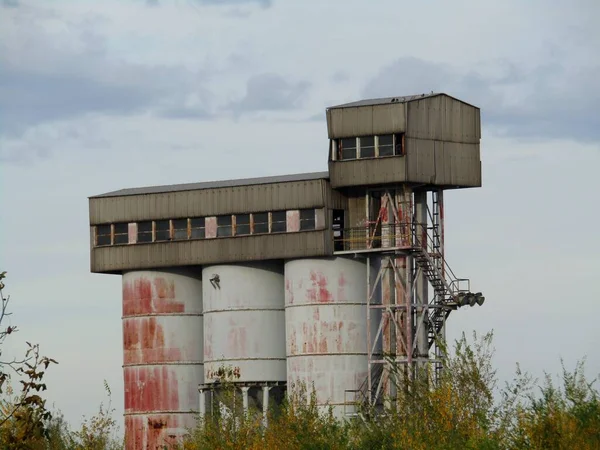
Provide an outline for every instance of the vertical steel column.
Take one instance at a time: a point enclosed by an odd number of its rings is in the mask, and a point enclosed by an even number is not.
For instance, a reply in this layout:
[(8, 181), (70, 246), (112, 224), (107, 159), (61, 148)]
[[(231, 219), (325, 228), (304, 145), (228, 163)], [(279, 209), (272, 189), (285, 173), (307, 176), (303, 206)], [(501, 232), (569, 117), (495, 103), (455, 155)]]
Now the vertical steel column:
[[(416, 281), (415, 312), (414, 316), (416, 325), (415, 330), (416, 349), (419, 358), (427, 358), (429, 350), (427, 320), (425, 320), (428, 311), (427, 307), (429, 300), (429, 282), (422, 270), (416, 270)], [(427, 192), (426, 191), (415, 192), (414, 196), (416, 223), (416, 233), (422, 248), (427, 252), (428, 250), (428, 238), (427, 233), (428, 221)]]
[(268, 417), (269, 397), (269, 393), (270, 387), (266, 385), (265, 384), (262, 388), (263, 400), (262, 398), (263, 406), (262, 404), (263, 412), (263, 423), (264, 427), (268, 427)]

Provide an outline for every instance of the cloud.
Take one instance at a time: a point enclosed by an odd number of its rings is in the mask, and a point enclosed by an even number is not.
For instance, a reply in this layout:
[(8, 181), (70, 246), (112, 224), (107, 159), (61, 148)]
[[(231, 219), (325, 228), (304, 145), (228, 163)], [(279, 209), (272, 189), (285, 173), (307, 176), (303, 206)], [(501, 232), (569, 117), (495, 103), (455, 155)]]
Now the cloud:
[(245, 97), (240, 100), (229, 104), (228, 108), (237, 115), (249, 112), (260, 111), (277, 111), (294, 109), (300, 107), (306, 99), (310, 85), (307, 81), (292, 82), (280, 75), (268, 73), (251, 76), (247, 82)]
[[(0, 132), (6, 136), (22, 135), (28, 128), (48, 122), (55, 122), (93, 113), (109, 115), (129, 115), (149, 112), (168, 117), (189, 116), (209, 118), (207, 103), (210, 96), (203, 85), (209, 73), (199, 70), (194, 71), (182, 65), (141, 64), (115, 59), (106, 48), (107, 37), (96, 33), (93, 28), (94, 24), (86, 21), (69, 25), (69, 33), (64, 36), (57, 36), (42, 27), (29, 31), (21, 27), (25, 15), (6, 22), (13, 28), (6, 35), (13, 37), (13, 42), (0, 48), (0, 99)], [(29, 54), (27, 59), (20, 57), (24, 53)]]
[(516, 137), (531, 138), (569, 138), (581, 141), (600, 141), (600, 116), (594, 112), (600, 101), (600, 89), (597, 82), (600, 77), (600, 65), (571, 67), (553, 61), (531, 68), (523, 68), (505, 61), (481, 66), (476, 70), (461, 71), (446, 64), (435, 63), (416, 58), (401, 58), (383, 68), (365, 86), (362, 93), (364, 97), (379, 97), (425, 93), (433, 91), (445, 92), (482, 108), (482, 120), (499, 134)]
[(17, 0), (0, 0), (0, 7), (13, 7), (11, 8), (18, 7), (19, 5), (19, 1)]

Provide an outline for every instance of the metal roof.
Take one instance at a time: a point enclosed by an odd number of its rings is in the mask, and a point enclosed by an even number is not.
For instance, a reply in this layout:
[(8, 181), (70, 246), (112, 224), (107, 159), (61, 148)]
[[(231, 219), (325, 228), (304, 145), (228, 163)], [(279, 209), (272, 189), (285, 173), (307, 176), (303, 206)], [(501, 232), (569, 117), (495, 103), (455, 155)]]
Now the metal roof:
[(382, 98), (368, 99), (332, 106), (326, 109), (348, 108), (353, 107), (370, 106), (394, 103), (404, 103), (441, 95), (445, 95), (461, 102), (475, 107), (475, 106), (444, 93), (439, 92), (439, 93), (432, 92), (428, 94), (420, 94), (404, 96), (388, 97)]
[(306, 173), (264, 177), (205, 182), (169, 185), (144, 187), (123, 189), (94, 196), (88, 198), (116, 197), (162, 193), (219, 188), (223, 188), (245, 186), (266, 184), (329, 179), (329, 172), (314, 172), (310, 173)]

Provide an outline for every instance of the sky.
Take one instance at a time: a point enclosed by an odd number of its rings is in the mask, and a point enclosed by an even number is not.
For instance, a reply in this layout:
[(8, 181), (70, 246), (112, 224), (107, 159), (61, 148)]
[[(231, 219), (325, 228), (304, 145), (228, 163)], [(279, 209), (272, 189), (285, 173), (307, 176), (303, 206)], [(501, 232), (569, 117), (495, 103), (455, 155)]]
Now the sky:
[(88, 196), (129, 187), (194, 182), (327, 170), (326, 107), (364, 98), (445, 92), (481, 108), (483, 187), (446, 193), (446, 256), (455, 274), (471, 279), (473, 291), (482, 291), (487, 299), (483, 307), (465, 308), (452, 315), (448, 326), (451, 340), (463, 333), (494, 331), (499, 382), (511, 379), (516, 363), (537, 377), (561, 372), (561, 357), (568, 369), (586, 356), (588, 376), (600, 374), (600, 283), (600, 251), (597, 168), (600, 164), (600, 37), (598, 0), (458, 1), (340, 0), (320, 1), (262, 0), (89, 0), (0, 0), (0, 270), (6, 270), (13, 315), (7, 321), (21, 329), (4, 345), (3, 358), (23, 351), (26, 340), (41, 343), (42, 352), (60, 361), (47, 371), (48, 400), (74, 424), (95, 413), (104, 396), (103, 379), (111, 386), (117, 418), (121, 419), (123, 400), (120, 276), (89, 273)]

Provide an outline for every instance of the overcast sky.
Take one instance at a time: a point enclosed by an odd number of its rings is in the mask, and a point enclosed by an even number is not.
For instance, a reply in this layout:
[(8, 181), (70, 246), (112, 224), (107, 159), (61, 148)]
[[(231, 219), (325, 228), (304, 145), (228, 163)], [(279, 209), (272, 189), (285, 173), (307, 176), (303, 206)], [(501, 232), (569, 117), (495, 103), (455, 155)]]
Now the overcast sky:
[(447, 255), (451, 268), (487, 296), (485, 306), (462, 310), (452, 315), (448, 333), (454, 338), (463, 332), (495, 330), (496, 362), (501, 380), (509, 379), (516, 362), (537, 376), (559, 372), (561, 356), (569, 368), (586, 355), (589, 375), (600, 373), (600, 283), (600, 250), (597, 171), (600, 166), (600, 3), (596, 0), (422, 1), (161, 0), (99, 1), (0, 0), (0, 269), (9, 271), (8, 290), (13, 298), (13, 321), (22, 331), (11, 339), (9, 351), (24, 348), (24, 339), (41, 343), (43, 352), (61, 362), (48, 372), (49, 397), (73, 423), (95, 412), (103, 396), (103, 378), (111, 385), (118, 415), (122, 413), (121, 277), (89, 273), (88, 196), (122, 188), (327, 170), (326, 106), (375, 96), (391, 96), (443, 91), (482, 108), (483, 188), (450, 192), (446, 194)]

